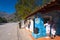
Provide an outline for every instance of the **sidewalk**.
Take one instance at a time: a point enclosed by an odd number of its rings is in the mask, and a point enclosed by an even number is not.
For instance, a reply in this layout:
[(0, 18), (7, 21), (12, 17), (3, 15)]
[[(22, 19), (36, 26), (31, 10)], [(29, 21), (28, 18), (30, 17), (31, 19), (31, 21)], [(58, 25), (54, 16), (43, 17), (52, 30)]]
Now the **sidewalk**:
[[(60, 36), (56, 36), (54, 39), (48, 38), (43, 37), (43, 38), (34, 39), (32, 36), (32, 34), (30, 34), (30, 36), (32, 39), (33, 40), (60, 40)], [(29, 31), (28, 31), (28, 32), (32, 33)]]
[(34, 39), (32, 36), (31, 32), (25, 29), (19, 29), (19, 31), (20, 35), (19, 40), (60, 40), (60, 36), (57, 36), (53, 39), (49, 38), (42, 38)]
[(30, 31), (29, 33), (26, 29), (19, 29), (19, 40), (32, 40), (32, 38), (28, 35), (30, 35)]

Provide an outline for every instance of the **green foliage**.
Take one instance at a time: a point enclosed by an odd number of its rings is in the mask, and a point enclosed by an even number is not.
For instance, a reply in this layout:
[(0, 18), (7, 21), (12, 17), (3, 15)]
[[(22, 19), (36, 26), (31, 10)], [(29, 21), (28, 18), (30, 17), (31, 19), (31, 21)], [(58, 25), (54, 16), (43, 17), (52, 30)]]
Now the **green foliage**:
[(0, 16), (0, 24), (2, 22), (2, 18)]
[[(18, 18), (24, 19), (27, 15), (28, 15), (34, 10), (38, 7), (36, 3), (34, 3), (38, 0), (18, 0), (18, 2), (16, 4), (16, 9)], [(42, 0), (43, 2), (42, 6), (46, 4), (52, 0)], [(40, 7), (41, 7), (41, 6), (40, 5)]]
[(18, 3), (16, 5), (17, 16), (21, 18), (22, 19), (24, 19), (28, 14), (29, 16), (30, 12), (32, 12), (36, 7), (35, 2), (34, 4), (35, 0), (18, 0)]
[(0, 23), (3, 23), (8, 21), (4, 18), (1, 18), (0, 16)]

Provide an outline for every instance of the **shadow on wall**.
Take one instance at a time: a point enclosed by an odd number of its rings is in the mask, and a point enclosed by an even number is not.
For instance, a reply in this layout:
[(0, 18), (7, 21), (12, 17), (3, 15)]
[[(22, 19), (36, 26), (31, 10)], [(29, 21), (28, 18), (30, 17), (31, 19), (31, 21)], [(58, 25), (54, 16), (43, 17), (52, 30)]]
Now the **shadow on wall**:
[(56, 35), (60, 36), (60, 17), (56, 24)]

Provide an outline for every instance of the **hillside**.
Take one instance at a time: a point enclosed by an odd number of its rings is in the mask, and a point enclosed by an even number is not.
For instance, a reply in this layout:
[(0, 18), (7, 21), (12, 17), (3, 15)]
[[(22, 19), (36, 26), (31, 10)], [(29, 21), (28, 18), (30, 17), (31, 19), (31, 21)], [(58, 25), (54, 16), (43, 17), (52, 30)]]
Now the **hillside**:
[(11, 21), (16, 21), (17, 19), (15, 14), (8, 14), (4, 12), (0, 12), (0, 16), (1, 18), (5, 18), (8, 22)]

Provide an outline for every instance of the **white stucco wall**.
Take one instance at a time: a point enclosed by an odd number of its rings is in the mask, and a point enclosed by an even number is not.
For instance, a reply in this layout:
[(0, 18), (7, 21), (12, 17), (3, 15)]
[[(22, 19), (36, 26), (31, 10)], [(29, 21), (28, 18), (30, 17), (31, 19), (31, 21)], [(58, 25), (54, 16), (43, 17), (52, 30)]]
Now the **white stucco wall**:
[(28, 31), (30, 29), (28, 27), (29, 21), (28, 19), (27, 22), (25, 23), (25, 27)]
[(21, 20), (21, 28), (24, 28), (24, 20)]
[(34, 20), (30, 19), (31, 24), (30, 25), (30, 31), (33, 32), (33, 21)]

